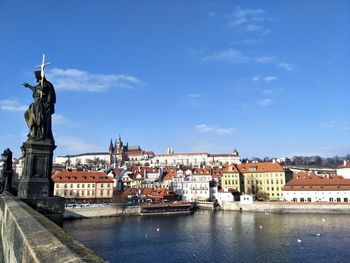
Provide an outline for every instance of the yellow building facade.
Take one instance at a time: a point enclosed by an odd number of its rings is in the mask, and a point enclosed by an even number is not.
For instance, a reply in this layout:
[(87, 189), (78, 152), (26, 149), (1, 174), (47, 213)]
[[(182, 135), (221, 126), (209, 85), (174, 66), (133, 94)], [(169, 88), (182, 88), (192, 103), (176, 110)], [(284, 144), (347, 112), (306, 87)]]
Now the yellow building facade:
[(247, 194), (256, 194), (260, 191), (268, 194), (270, 200), (282, 200), (282, 191), (285, 184), (292, 179), (292, 172), (283, 168), (279, 163), (275, 162), (259, 162), (255, 163), (245, 163), (237, 165), (238, 170), (240, 171), (243, 177), (243, 192)]

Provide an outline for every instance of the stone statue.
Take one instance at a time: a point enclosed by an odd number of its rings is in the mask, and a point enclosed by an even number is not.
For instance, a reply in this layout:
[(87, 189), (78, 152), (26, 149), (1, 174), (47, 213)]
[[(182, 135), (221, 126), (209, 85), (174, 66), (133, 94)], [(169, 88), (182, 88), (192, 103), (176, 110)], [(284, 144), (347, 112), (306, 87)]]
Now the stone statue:
[(34, 102), (29, 106), (28, 110), (24, 114), (26, 122), (29, 128), (28, 138), (36, 141), (45, 140), (47, 139), (53, 141), (52, 128), (52, 115), (55, 111), (56, 96), (54, 88), (52, 84), (48, 81), (46, 79), (42, 68), (42, 71), (35, 71), (35, 76), (38, 84), (36, 86), (32, 86), (27, 83), (22, 84), (26, 87), (32, 89)]
[(1, 155), (1, 157), (3, 161), (3, 165), (1, 173), (1, 177), (0, 184), (1, 184), (0, 188), (0, 193), (5, 189), (9, 190), (11, 188), (12, 184), (12, 177), (13, 173), (12, 162), (12, 152), (8, 147)]

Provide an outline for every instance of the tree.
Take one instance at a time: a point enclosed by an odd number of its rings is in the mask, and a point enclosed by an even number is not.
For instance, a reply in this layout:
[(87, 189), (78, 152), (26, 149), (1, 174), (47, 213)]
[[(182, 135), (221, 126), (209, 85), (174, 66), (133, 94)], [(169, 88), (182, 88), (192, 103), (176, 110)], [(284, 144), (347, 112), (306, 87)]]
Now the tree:
[(269, 197), (268, 193), (267, 193), (263, 191), (259, 191), (256, 193), (256, 197), (258, 201), (264, 201), (268, 199)]

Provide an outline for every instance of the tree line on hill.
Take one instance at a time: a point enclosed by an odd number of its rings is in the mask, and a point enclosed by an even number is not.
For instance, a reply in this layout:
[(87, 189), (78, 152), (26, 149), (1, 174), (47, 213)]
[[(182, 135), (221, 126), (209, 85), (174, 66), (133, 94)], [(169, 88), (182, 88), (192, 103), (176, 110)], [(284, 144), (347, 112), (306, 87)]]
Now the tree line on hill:
[[(331, 168), (335, 168), (343, 164), (344, 160), (350, 160), (350, 154), (345, 155), (341, 157), (341, 156), (328, 157), (312, 156), (293, 156), (292, 158), (288, 158), (288, 157), (282, 159), (281, 164), (286, 165), (307, 166), (324, 167)], [(249, 162), (271, 162), (274, 158), (266, 157), (262, 159), (255, 157), (251, 157), (253, 158), (248, 158), (242, 159), (243, 164), (244, 163)]]

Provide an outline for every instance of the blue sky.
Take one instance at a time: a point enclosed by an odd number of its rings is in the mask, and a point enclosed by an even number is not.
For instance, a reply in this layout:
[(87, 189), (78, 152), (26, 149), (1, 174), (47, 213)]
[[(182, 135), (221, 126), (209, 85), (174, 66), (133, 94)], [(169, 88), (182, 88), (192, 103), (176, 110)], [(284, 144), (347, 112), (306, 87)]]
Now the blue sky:
[(35, 83), (33, 72), (40, 62), (43, 52), (52, 64), (46, 67), (46, 76), (55, 86), (57, 98), (53, 127), (57, 147), (55, 155), (107, 150), (111, 138), (116, 139), (119, 134), (130, 144), (138, 144), (144, 149), (163, 154), (169, 146), (177, 152), (196, 152), (227, 153), (236, 148), (242, 157), (275, 157), (299, 155), (316, 155), (327, 156), (350, 154), (350, 93), (349, 89), (350, 63), (350, 1), (304, 1), (78, 1), (27, 1), (1, 0), (0, 5), (0, 65), (1, 83), (0, 104), (0, 149), (11, 148), (16, 156), (20, 155), (20, 146), (26, 139), (27, 129), (23, 114), (32, 100), (30, 91), (22, 86), (23, 82)]

